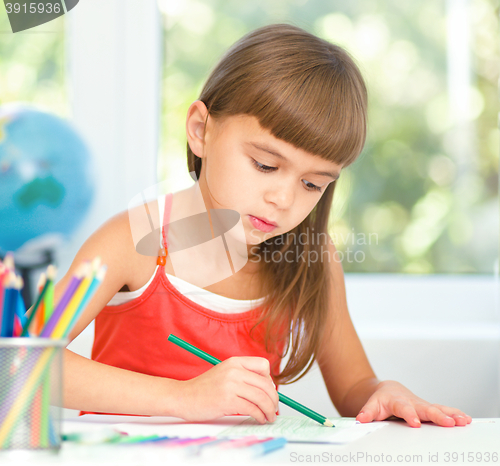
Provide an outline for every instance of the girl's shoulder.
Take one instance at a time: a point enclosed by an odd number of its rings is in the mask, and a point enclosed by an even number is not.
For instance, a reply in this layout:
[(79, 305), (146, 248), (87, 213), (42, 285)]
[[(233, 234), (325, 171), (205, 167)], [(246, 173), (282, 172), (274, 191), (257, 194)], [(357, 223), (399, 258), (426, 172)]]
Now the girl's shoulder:
[(157, 200), (153, 200), (122, 212), (116, 216), (116, 221), (111, 224), (112, 232), (118, 234), (123, 240), (123, 257), (120, 265), (131, 271), (127, 278), (126, 287), (131, 291), (137, 290), (147, 283), (156, 269), (158, 253), (161, 246), (162, 233), (161, 226), (160, 204)]
[[(79, 250), (65, 276), (56, 284), (55, 295), (57, 301), (83, 261), (90, 261), (99, 256), (103, 264), (107, 265), (107, 271), (104, 280), (72, 331), (70, 335), (70, 340), (76, 337), (98, 314), (118, 291), (135, 291), (147, 283), (156, 270), (156, 257), (148, 256), (137, 252), (132, 230), (141, 224), (131, 225), (129, 210), (116, 214), (99, 227), (85, 242)], [(151, 215), (155, 213), (154, 201), (147, 206)], [(139, 207), (145, 210), (145, 205)]]
[(119, 281), (122, 282), (122, 286), (131, 291), (141, 288), (151, 277), (155, 270), (161, 235), (158, 205), (158, 201), (152, 201), (121, 212), (108, 219), (89, 239), (84, 246), (94, 256), (99, 254), (103, 263), (120, 275)]

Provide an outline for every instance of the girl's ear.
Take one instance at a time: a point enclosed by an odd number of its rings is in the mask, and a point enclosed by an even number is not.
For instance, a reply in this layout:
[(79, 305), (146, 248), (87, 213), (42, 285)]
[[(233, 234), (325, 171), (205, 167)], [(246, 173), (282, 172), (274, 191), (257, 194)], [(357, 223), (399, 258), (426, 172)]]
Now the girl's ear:
[(203, 102), (198, 100), (193, 102), (189, 108), (187, 113), (186, 126), (186, 130), (187, 140), (192, 152), (197, 156), (201, 158), (204, 156), (205, 132), (205, 124), (208, 114), (208, 110)]

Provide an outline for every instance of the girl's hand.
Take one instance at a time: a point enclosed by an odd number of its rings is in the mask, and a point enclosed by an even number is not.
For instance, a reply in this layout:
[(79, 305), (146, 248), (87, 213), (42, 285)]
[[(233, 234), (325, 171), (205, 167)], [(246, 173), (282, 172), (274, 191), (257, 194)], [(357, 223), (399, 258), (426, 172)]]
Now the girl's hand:
[(270, 368), (268, 359), (257, 357), (232, 357), (218, 364), (199, 376), (181, 383), (178, 401), (183, 406), (179, 408), (180, 416), (189, 421), (201, 421), (212, 420), (227, 415), (234, 415), (239, 414), (251, 416), (262, 424), (275, 421), (278, 408), (279, 397), (275, 386), (270, 375)]
[(457, 409), (437, 404), (431, 404), (418, 397), (405, 387), (399, 383), (394, 381), (384, 381), (378, 384), (377, 389), (368, 400), (355, 419), (363, 423), (382, 420), (386, 419), (392, 415), (403, 419), (412, 427), (420, 427), (422, 421), (431, 421), (438, 425), (447, 427), (458, 426), (464, 426), (470, 423), (472, 418), (461, 411)]

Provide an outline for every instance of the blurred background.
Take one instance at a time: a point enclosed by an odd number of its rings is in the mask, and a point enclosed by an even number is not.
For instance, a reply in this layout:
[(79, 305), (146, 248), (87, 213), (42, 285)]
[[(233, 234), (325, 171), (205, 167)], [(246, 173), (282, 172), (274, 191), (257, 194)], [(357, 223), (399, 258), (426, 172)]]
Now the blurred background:
[[(0, 7), (0, 110), (17, 101), (66, 120), (86, 145), (89, 206), (81, 199), (71, 231), (60, 228), (61, 238), (51, 243), (61, 278), (81, 244), (105, 219), (126, 208), (133, 195), (162, 180), (172, 192), (192, 184), (187, 168), (185, 126), (186, 109), (198, 96), (206, 77), (225, 50), (244, 34), (266, 24), (286, 21), (344, 47), (353, 56), (365, 77), (369, 94), (369, 132), (363, 154), (339, 179), (329, 228), (338, 250), (342, 252), (350, 313), (378, 377), (400, 380), (422, 397), (438, 403), (454, 405), (477, 417), (500, 416), (500, 329), (498, 272), (499, 238), (498, 165), (500, 140), (498, 122), (500, 52), (498, 0), (354, 0), (350, 2), (316, 0), (233, 2), (217, 0), (86, 0), (66, 15), (32, 30), (11, 34), (3, 3)], [(282, 391), (298, 398), (313, 387), (322, 387), (313, 409), (334, 414), (316, 366), (309, 376)], [(8, 196), (8, 182), (16, 165), (2, 149), (2, 120), (0, 115), (0, 195)], [(69, 348), (90, 355), (91, 326)], [(34, 252), (17, 243), (21, 261)], [(7, 220), (0, 200), (0, 231)], [(61, 182), (69, 191), (72, 171)], [(34, 176), (29, 170), (20, 170), (25, 181)]]

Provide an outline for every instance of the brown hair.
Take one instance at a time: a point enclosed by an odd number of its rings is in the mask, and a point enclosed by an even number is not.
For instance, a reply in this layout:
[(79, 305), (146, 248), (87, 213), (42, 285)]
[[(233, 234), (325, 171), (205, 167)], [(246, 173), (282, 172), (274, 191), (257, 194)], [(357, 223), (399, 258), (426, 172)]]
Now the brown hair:
[[(284, 24), (273, 24), (254, 30), (235, 43), (225, 54), (213, 70), (203, 88), (199, 99), (205, 104), (211, 117), (215, 119), (240, 114), (255, 116), (262, 127), (268, 130), (276, 137), (298, 148), (345, 167), (355, 160), (364, 146), (366, 131), (367, 92), (361, 73), (346, 51), (295, 26)], [(259, 322), (266, 321), (265, 340), (267, 349), (272, 344), (276, 349), (281, 337), (276, 335), (276, 329), (284, 327), (290, 331), (283, 356), (290, 352), (288, 362), (280, 374), (272, 374), (278, 383), (290, 383), (302, 377), (312, 366), (321, 345), (328, 311), (331, 281), (328, 263), (321, 260), (309, 263), (303, 260), (290, 262), (282, 260), (289, 249), (295, 258), (320, 257), (328, 239), (328, 223), (335, 186), (334, 182), (327, 187), (318, 203), (302, 223), (289, 232), (272, 238), (253, 248), (259, 257), (277, 257), (272, 253), (279, 250), (281, 261), (260, 261), (259, 276), (262, 288), (262, 296), (266, 296), (265, 312)], [(188, 168), (199, 180), (202, 159), (195, 156), (187, 145)], [(296, 241), (312, 232), (320, 241)]]

